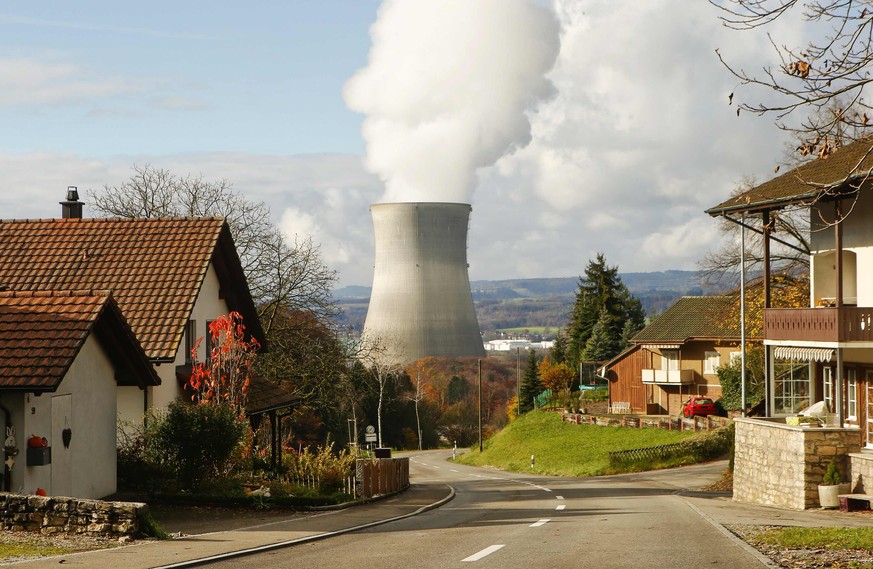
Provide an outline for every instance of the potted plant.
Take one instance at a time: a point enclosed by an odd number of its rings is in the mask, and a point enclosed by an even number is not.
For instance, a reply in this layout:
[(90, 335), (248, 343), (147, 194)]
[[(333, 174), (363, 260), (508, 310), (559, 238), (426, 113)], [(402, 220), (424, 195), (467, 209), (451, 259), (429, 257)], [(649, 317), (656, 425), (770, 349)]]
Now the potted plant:
[(842, 478), (834, 460), (831, 459), (821, 483), (818, 487), (820, 507), (825, 508), (835, 508), (839, 507), (839, 495), (850, 493), (850, 483), (842, 483)]

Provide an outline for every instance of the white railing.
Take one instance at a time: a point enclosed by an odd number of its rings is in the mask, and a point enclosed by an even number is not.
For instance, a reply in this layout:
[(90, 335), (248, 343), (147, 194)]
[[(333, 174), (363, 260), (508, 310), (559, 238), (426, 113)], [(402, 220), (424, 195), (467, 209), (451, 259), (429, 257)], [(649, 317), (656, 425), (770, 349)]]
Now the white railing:
[(693, 383), (693, 370), (666, 370), (642, 369), (642, 379), (643, 383), (656, 384), (669, 384), (676, 385)]

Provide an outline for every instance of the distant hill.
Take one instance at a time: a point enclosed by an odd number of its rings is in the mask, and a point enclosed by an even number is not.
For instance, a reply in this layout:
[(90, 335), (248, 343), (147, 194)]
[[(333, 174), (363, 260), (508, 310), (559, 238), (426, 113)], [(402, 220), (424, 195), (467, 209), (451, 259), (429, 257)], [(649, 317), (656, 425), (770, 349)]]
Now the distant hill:
[[(560, 328), (565, 325), (577, 291), (579, 277), (561, 277), (557, 278), (542, 278), (471, 281), (471, 288), (478, 319), (483, 333), (509, 328), (544, 327)], [(620, 277), (633, 295), (640, 299), (648, 316), (660, 314), (681, 296), (717, 294), (723, 292), (728, 287), (701, 286), (699, 271), (668, 270), (659, 272), (640, 272), (620, 273)], [(357, 286), (347, 286), (333, 291), (333, 295), (344, 312), (339, 319), (340, 324), (359, 331), (363, 328), (371, 287)]]

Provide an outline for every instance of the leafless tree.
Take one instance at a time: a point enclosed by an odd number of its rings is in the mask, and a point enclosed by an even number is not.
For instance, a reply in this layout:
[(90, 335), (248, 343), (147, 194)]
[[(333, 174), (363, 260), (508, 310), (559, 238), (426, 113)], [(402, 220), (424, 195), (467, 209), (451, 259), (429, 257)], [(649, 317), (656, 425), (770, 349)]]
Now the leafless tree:
[[(738, 101), (737, 114), (742, 110), (761, 115), (772, 114), (780, 128), (797, 133), (803, 141), (796, 147), (801, 155), (815, 155), (824, 158), (846, 142), (870, 134), (873, 116), (870, 104), (864, 95), (867, 84), (873, 79), (870, 74), (873, 57), (873, 4), (868, 0), (709, 0), (721, 13), (720, 18), (727, 27), (748, 32), (766, 31), (779, 63), (764, 66), (759, 74), (751, 74), (728, 62), (718, 49), (718, 57), (743, 86), (757, 87), (777, 96), (761, 97), (764, 102)], [(768, 32), (775, 20), (797, 18), (808, 23), (804, 28), (809, 37), (805, 46), (789, 46), (781, 43)], [(733, 99), (735, 93), (730, 93), (729, 102)]]
[[(739, 272), (743, 254), (740, 239), (741, 227), (737, 222), (745, 223), (747, 227), (745, 234), (745, 258), (747, 275), (760, 274), (763, 266), (762, 221), (759, 216), (749, 216), (743, 219), (737, 214), (732, 220), (720, 219), (720, 230), (726, 238), (719, 240), (721, 245), (720, 249), (707, 253), (700, 263), (703, 281), (711, 284), (728, 285), (733, 288), (739, 286)], [(777, 240), (771, 240), (770, 258), (773, 269), (779, 272), (791, 275), (807, 274), (809, 269), (809, 243), (810, 235), (809, 212), (807, 208), (787, 208), (771, 214), (770, 228), (772, 236)], [(755, 186), (754, 179), (744, 179), (732, 194), (736, 196)]]
[(208, 181), (201, 176), (180, 177), (166, 170), (146, 166), (133, 166), (133, 175), (118, 185), (105, 185), (101, 191), (88, 191), (88, 200), (97, 211), (107, 216), (135, 218), (195, 216), (224, 217), (229, 225), (264, 330), (273, 348), (267, 358), (259, 358), (259, 371), (279, 382), (303, 399), (325, 396), (338, 372), (347, 362), (330, 319), (337, 309), (331, 298), (331, 289), (337, 275), (322, 262), (319, 249), (310, 236), (299, 236), (290, 243), (271, 222), (270, 209), (262, 202), (252, 202), (236, 192), (227, 180)]

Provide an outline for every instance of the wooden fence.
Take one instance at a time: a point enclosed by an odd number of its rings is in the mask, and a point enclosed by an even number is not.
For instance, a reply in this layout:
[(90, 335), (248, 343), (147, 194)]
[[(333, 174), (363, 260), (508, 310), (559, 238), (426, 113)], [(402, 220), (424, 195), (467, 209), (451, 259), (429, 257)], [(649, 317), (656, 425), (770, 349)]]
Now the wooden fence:
[(686, 418), (682, 417), (644, 415), (623, 415), (619, 417), (604, 415), (577, 414), (564, 412), (562, 418), (563, 422), (603, 426), (617, 426), (637, 428), (658, 428), (666, 430), (682, 430), (705, 431), (714, 430), (731, 424), (730, 419), (716, 416)]
[(357, 497), (367, 498), (396, 492), (409, 487), (409, 458), (392, 458), (390, 459), (362, 459), (357, 461), (356, 465)]

